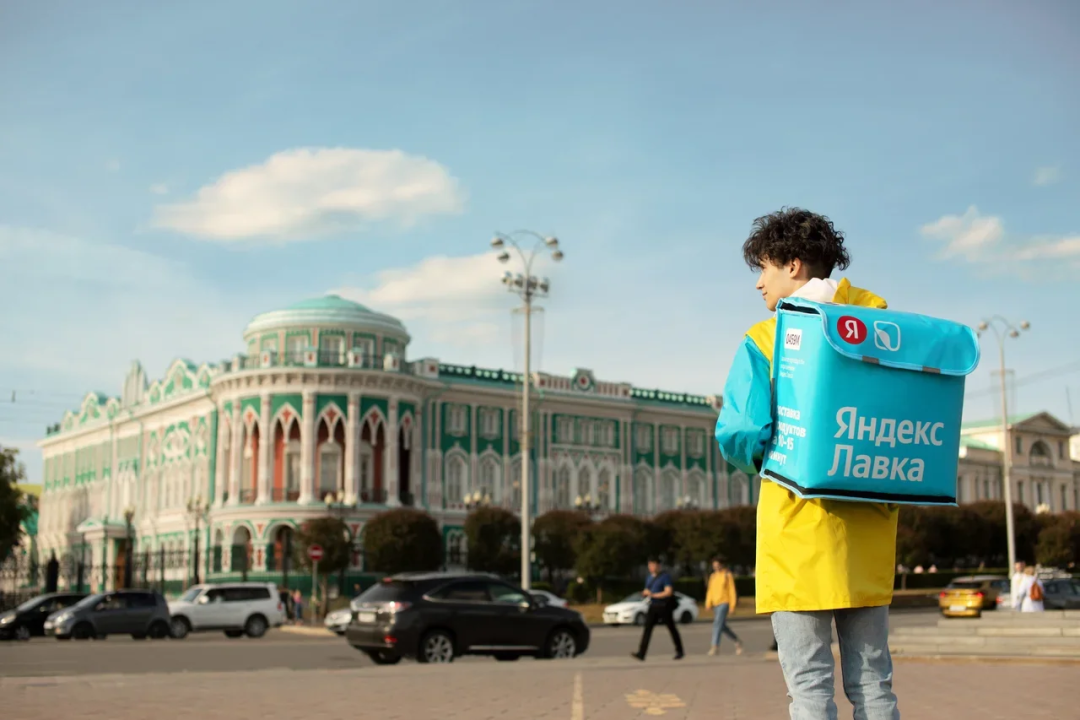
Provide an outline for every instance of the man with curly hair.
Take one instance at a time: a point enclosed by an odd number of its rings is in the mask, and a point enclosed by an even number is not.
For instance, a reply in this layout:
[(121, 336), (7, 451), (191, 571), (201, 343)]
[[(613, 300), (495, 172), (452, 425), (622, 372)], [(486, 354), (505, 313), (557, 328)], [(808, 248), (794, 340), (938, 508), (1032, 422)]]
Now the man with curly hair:
[[(785, 487), (762, 479), (758, 504), (756, 586), (757, 613), (770, 613), (779, 657), (791, 700), (790, 712), (792, 720), (836, 720), (832, 626), (835, 621), (845, 692), (860, 720), (893, 720), (900, 717), (892, 687), (892, 664), (888, 646), (888, 608), (892, 600), (898, 510), (893, 506), (875, 503), (801, 499)], [(845, 270), (851, 261), (842, 235), (828, 218), (802, 209), (785, 209), (757, 219), (742, 249), (745, 262), (759, 274), (756, 286), (771, 313), (782, 298), (799, 297), (815, 301), (885, 308), (885, 300), (872, 293), (829, 278), (835, 269)], [(726, 460), (749, 474), (759, 473), (767, 444), (772, 434), (771, 371), (776, 325), (775, 316), (751, 327), (738, 350), (725, 387), (722, 408), (716, 427), (716, 439)]]

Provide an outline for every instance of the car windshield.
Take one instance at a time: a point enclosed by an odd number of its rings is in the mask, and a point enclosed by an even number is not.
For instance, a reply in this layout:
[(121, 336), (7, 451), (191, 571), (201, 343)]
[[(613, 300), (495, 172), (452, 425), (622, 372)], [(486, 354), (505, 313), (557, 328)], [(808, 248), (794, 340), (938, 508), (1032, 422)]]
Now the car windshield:
[(621, 602), (626, 603), (634, 603), (642, 601), (645, 598), (641, 592), (636, 592), (624, 598)]
[(947, 587), (951, 589), (977, 589), (981, 588), (982, 584), (980, 581), (953, 581)]
[(15, 608), (15, 612), (24, 612), (32, 609), (48, 598), (37, 596), (21, 604)]
[(194, 601), (197, 596), (202, 592), (203, 588), (199, 587), (193, 587), (186, 592), (180, 596), (179, 600), (185, 602), (190, 602)]
[(83, 599), (71, 607), (71, 609), (78, 609), (94, 605), (106, 596), (103, 594), (93, 594)]
[(385, 581), (376, 584), (369, 588), (352, 601), (359, 604), (378, 603), (384, 603), (398, 600), (404, 596), (411, 587), (411, 583), (407, 583), (398, 581)]

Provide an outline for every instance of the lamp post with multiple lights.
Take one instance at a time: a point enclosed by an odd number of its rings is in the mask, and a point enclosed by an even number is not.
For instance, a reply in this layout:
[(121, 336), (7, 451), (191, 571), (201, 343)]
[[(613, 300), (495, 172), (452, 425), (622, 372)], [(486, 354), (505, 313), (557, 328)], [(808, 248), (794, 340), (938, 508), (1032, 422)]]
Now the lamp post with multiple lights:
[[(547, 278), (542, 279), (532, 275), (532, 265), (539, 251), (546, 250), (550, 252), (552, 260), (559, 261), (564, 257), (556, 237), (544, 237), (530, 230), (520, 230), (509, 234), (497, 233), (491, 242), (493, 248), (501, 251), (497, 259), (504, 264), (512, 259), (510, 248), (516, 252), (523, 265), (523, 272), (516, 274), (506, 272), (502, 281), (509, 291), (519, 295), (523, 302), (525, 346), (522, 407), (521, 446), (522, 461), (521, 492), (521, 583), (522, 589), (529, 590), (531, 585), (531, 537), (529, 477), (530, 459), (530, 430), (531, 342), (531, 319), (533, 299), (547, 297), (550, 286)], [(527, 242), (536, 241), (529, 251), (524, 250), (518, 239)]]
[(194, 535), (194, 584), (199, 584), (200, 580), (199, 568), (200, 558), (199, 560), (200, 523), (206, 520), (210, 505), (209, 501), (205, 500), (200, 496), (188, 500), (187, 511), (193, 517), (195, 530)]
[(1016, 561), (1014, 522), (1010, 476), (1012, 447), (1009, 436), (1008, 408), (1006, 386), (1005, 343), (1008, 338), (1018, 338), (1022, 332), (1030, 329), (1030, 323), (1023, 321), (1016, 325), (999, 315), (995, 315), (980, 322), (977, 328), (979, 338), (988, 330), (992, 330), (998, 342), (1001, 380), (1001, 409), (1003, 500), (1005, 504), (1008, 563), (1009, 573), (1011, 574)]

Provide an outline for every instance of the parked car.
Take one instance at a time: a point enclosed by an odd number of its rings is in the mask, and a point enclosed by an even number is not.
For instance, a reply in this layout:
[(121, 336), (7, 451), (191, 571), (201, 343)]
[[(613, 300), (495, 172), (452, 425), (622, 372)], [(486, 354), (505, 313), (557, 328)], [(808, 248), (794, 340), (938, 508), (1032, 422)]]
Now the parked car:
[[(618, 602), (605, 607), (603, 614), (604, 623), (610, 625), (644, 625), (649, 602), (640, 591), (630, 595)], [(698, 618), (699, 610), (697, 602), (692, 598), (676, 591), (677, 604), (674, 614), (676, 621), (685, 624), (694, 622)]]
[(566, 608), (568, 605), (568, 601), (548, 591), (531, 589), (529, 592), (538, 602), (545, 603), (552, 606)]
[(331, 612), (327, 615), (324, 621), (324, 626), (329, 630), (339, 635), (344, 635), (349, 624), (352, 618), (352, 610), (349, 608), (343, 608)]
[[(983, 611), (996, 609), (1002, 605), (1007, 606), (1010, 592), (1010, 582), (1007, 577), (999, 575), (975, 575), (956, 578), (939, 593), (939, 609), (944, 617), (980, 617)], [(1004, 602), (999, 604), (999, 598), (1004, 598)]]
[(129, 634), (136, 639), (152, 638), (157, 639), (169, 637), (170, 617), (166, 600), (160, 593), (152, 591), (123, 590), (91, 595), (71, 606), (50, 615), (44, 623), (44, 634), (54, 636), (59, 640), (96, 638), (101, 639), (114, 634)]
[(230, 639), (246, 635), (252, 638), (262, 637), (270, 627), (281, 627), (285, 620), (285, 608), (274, 583), (256, 582), (240, 582), (238, 583), (206, 584), (193, 586), (177, 600), (169, 603), (171, 618), (170, 629), (173, 638), (182, 639), (190, 632), (223, 631)]
[(1071, 610), (1080, 609), (1080, 581), (1069, 578), (1059, 578), (1043, 581), (1044, 593), (1044, 606), (1046, 610)]
[(525, 591), (490, 575), (443, 573), (408, 573), (388, 577), (351, 601), (352, 618), (346, 632), (347, 641), (378, 664), (394, 664), (407, 656), (423, 663), (447, 663), (464, 654), (489, 655), (501, 661), (511, 661), (527, 655), (543, 658), (571, 658), (586, 652), (590, 639), (590, 632), (581, 615), (575, 611), (538, 602)]
[(45, 623), (49, 616), (74, 604), (86, 597), (86, 593), (52, 593), (35, 597), (0, 615), (0, 640), (28, 640), (33, 636), (43, 636)]

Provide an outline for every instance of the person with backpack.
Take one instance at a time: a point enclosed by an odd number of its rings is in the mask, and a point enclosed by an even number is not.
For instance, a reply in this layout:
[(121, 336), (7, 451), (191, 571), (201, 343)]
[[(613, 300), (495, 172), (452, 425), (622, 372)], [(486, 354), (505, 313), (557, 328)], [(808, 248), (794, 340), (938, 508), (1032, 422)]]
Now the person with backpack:
[[(898, 508), (884, 503), (801, 498), (780, 484), (762, 479), (757, 510), (756, 612), (770, 613), (780, 664), (791, 700), (790, 717), (811, 720), (837, 720), (832, 626), (835, 621), (845, 693), (854, 707), (855, 717), (870, 720), (899, 720), (898, 700), (893, 691), (893, 668), (888, 644), (889, 612), (895, 577)], [(785, 208), (754, 220), (752, 233), (742, 246), (743, 259), (758, 275), (756, 287), (772, 317), (751, 327), (738, 348), (726, 382), (714, 437), (725, 460), (748, 474), (759, 474), (777, 419), (772, 416), (772, 365), (777, 323), (775, 312), (781, 299), (794, 297), (825, 303), (886, 309), (886, 301), (872, 292), (829, 278), (835, 269), (846, 269), (851, 261), (842, 234), (827, 217), (799, 208)], [(812, 432), (832, 434), (831, 429), (814, 428)]]
[(1027, 565), (1024, 569), (1024, 575), (1021, 581), (1015, 601), (1015, 609), (1024, 612), (1041, 612), (1045, 611), (1044, 602), (1045, 588), (1035, 574), (1035, 568)]

